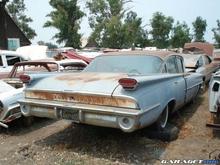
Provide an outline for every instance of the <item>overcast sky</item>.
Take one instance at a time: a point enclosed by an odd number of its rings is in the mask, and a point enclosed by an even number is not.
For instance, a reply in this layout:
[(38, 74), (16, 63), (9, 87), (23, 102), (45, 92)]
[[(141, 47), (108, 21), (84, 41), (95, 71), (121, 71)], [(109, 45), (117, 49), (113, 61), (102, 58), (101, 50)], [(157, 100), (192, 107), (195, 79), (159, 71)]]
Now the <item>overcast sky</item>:
[[(220, 4), (220, 0), (133, 0), (133, 3), (129, 4), (133, 11), (137, 12), (138, 16), (143, 19), (143, 25), (149, 24), (151, 18), (153, 13), (159, 11), (163, 13), (167, 16), (171, 16), (177, 21), (185, 21), (189, 25), (192, 31), (192, 23), (198, 15), (204, 19), (206, 19), (208, 25), (206, 34), (205, 35), (205, 39), (210, 42), (213, 42), (213, 34), (211, 30), (212, 28), (217, 26), (216, 21), (218, 19), (220, 19), (220, 14), (219, 10)], [(44, 23), (49, 19), (46, 15), (52, 10), (51, 6), (49, 4), (49, 0), (24, 0), (27, 8), (27, 14), (33, 19), (33, 23), (31, 23), (31, 27), (34, 28), (38, 36), (34, 38), (33, 43), (34, 45), (40, 40), (48, 42), (52, 42), (54, 43), (57, 41), (52, 39), (53, 35), (57, 32), (55, 28), (43, 28)], [(83, 5), (85, 1), (81, 0), (80, 3), (82, 10), (87, 13), (87, 17), (83, 18), (81, 25), (81, 33), (85, 36), (83, 37), (88, 37), (91, 31), (89, 27), (87, 18), (89, 15), (88, 11)]]

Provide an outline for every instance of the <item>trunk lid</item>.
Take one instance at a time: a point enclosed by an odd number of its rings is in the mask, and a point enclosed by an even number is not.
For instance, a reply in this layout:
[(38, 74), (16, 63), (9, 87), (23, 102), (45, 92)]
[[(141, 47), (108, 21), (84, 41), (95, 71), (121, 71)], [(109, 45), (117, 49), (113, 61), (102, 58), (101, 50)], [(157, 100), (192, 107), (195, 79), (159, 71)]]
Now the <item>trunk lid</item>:
[(127, 74), (115, 73), (87, 73), (83, 72), (85, 73), (65, 74), (53, 76), (38, 80), (36, 83), (34, 80), (28, 88), (32, 90), (43, 90), (57, 92), (64, 92), (85, 93), (98, 94), (111, 95), (112, 93), (118, 85), (118, 79), (128, 77)]

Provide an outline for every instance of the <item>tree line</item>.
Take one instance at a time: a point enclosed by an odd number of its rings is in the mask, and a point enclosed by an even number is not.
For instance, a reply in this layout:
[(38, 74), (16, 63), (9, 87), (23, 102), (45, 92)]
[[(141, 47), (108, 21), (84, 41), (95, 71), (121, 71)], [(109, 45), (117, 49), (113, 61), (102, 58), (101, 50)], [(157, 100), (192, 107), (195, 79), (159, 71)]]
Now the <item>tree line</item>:
[[(165, 16), (163, 13), (159, 12), (154, 13), (148, 25), (144, 25), (142, 18), (138, 17), (137, 13), (126, 7), (128, 3), (132, 3), (132, 0), (86, 0), (86, 7), (89, 11), (88, 15), (81, 10), (79, 4), (79, 0), (50, 0), (49, 3), (54, 10), (46, 16), (50, 18), (44, 25), (44, 27), (54, 27), (59, 31), (54, 36), (58, 44), (64, 43), (65, 46), (77, 48), (81, 48), (81, 42), (82, 34), (79, 33), (81, 20), (85, 16), (87, 16), (89, 20), (89, 25), (92, 30), (92, 32), (88, 40), (91, 44), (98, 47), (115, 48), (120, 49), (124, 48), (139, 47), (154, 46), (158, 48), (177, 48), (182, 47), (185, 43), (194, 41), (197, 42), (205, 42), (204, 36), (207, 26), (206, 20), (199, 16), (192, 23), (193, 30), (192, 28), (193, 33), (191, 35), (189, 26), (184, 22), (174, 22), (174, 18), (170, 16)], [(26, 8), (23, 0), (12, 0), (7, 6), (8, 11), (29, 39), (33, 39), (36, 35), (36, 33), (29, 25), (33, 20), (25, 15)], [(217, 47), (220, 47), (220, 20), (217, 20), (217, 26), (212, 29), (214, 39)], [(147, 26), (152, 30), (148, 30)]]

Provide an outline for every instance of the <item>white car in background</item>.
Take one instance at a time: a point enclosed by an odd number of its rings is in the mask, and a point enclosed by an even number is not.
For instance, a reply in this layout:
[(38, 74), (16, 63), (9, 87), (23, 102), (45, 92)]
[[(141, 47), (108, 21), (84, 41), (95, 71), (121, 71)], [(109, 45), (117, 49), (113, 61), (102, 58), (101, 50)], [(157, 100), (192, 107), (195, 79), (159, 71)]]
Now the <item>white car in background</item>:
[(29, 60), (30, 59), (26, 56), (22, 54), (18, 53), (14, 51), (0, 50), (0, 72), (1, 74), (5, 72), (6, 74), (7, 72), (6, 76), (7, 75), (9, 71), (10, 72), (13, 67), (13, 66), (15, 63)]

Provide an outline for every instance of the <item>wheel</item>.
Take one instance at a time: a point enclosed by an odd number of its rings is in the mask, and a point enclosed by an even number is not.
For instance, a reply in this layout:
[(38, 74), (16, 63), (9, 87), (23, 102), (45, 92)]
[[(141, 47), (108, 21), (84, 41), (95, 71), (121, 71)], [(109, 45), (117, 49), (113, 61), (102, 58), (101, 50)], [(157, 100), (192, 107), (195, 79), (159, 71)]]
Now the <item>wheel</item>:
[(209, 119), (210, 123), (217, 124), (219, 123), (218, 119), (218, 115), (213, 113), (211, 113)]
[(166, 107), (161, 114), (156, 123), (158, 131), (159, 130), (164, 130), (166, 128), (169, 114), (169, 109), (167, 105)]
[(206, 90), (206, 82), (204, 80), (202, 84), (201, 83), (200, 92), (202, 94), (204, 94)]
[(23, 118), (22, 122), (25, 127), (27, 127), (31, 126), (34, 121), (34, 117), (32, 116), (28, 116), (30, 117), (23, 117)]

